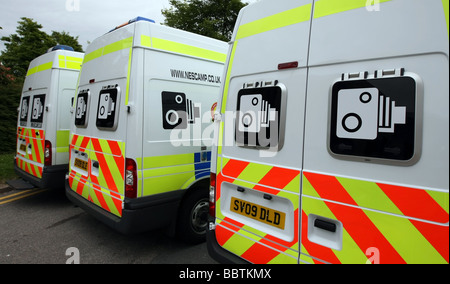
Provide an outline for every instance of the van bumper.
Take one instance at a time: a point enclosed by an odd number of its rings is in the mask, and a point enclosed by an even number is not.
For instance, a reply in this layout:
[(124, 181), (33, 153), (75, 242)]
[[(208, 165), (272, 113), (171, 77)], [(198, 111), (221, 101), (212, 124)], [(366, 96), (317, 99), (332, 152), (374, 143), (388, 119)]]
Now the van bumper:
[[(222, 264), (249, 264), (249, 262), (226, 250), (218, 244), (215, 233), (215, 230), (210, 230), (208, 225), (206, 233), (207, 249), (210, 256), (216, 261)], [(208, 224), (214, 222), (213, 218), (210, 216)]]
[(184, 191), (178, 191), (147, 197), (132, 199), (125, 198), (122, 211), (122, 217), (116, 216), (82, 197), (71, 189), (67, 178), (65, 184), (65, 192), (67, 197), (71, 202), (84, 210), (89, 214), (101, 222), (105, 224), (114, 230), (126, 235), (139, 233), (169, 226), (176, 218), (178, 208)]
[(39, 178), (28, 173), (23, 170), (17, 166), (16, 159), (14, 161), (14, 169), (16, 174), (20, 177), (29, 182), (35, 186), (41, 188), (64, 188), (64, 177), (68, 170), (68, 165), (64, 165), (44, 166), (42, 176), (42, 178)]

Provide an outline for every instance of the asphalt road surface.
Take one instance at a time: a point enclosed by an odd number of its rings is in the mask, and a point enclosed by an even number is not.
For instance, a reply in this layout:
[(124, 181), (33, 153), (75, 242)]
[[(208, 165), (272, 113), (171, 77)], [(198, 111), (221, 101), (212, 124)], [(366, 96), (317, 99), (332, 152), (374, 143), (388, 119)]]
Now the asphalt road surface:
[(0, 188), (0, 264), (61, 264), (70, 263), (93, 264), (216, 264), (216, 262), (207, 255), (206, 243), (192, 246), (170, 237), (163, 230), (148, 232), (131, 236), (126, 236), (112, 230), (86, 213), (66, 199), (63, 190), (34, 189), (18, 190), (10, 187)]

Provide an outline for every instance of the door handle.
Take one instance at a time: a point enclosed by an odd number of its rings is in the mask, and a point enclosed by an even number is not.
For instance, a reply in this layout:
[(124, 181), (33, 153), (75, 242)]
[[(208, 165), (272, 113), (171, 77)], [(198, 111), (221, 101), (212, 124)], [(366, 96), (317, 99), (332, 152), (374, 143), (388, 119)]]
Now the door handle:
[(314, 227), (315, 227), (331, 232), (336, 232), (336, 225), (337, 224), (326, 221), (318, 219), (317, 218), (314, 222)]

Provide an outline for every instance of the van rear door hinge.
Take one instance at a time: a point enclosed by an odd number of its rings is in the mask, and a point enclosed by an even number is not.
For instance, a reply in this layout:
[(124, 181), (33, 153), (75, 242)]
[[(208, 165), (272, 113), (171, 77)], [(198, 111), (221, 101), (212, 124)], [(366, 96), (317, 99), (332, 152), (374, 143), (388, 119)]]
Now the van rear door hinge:
[[(404, 68), (396, 68), (392, 69), (383, 69), (375, 70), (372, 78), (398, 77), (403, 76), (404, 76), (405, 70)], [(342, 81), (355, 80), (368, 79), (369, 77), (369, 72), (365, 71), (364, 72), (344, 73), (340, 76)]]

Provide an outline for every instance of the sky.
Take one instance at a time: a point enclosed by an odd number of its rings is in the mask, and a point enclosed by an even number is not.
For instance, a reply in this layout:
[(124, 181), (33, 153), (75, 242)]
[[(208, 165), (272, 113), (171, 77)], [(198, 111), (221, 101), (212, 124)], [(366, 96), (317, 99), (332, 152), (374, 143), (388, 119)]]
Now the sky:
[[(21, 17), (27, 17), (32, 19), (43, 26), (42, 30), (49, 34), (53, 31), (63, 32), (64, 31), (75, 37), (78, 36), (78, 41), (86, 51), (87, 43), (104, 34), (115, 27), (136, 17), (140, 16), (152, 19), (158, 24), (164, 22), (164, 17), (161, 13), (162, 8), (170, 8), (169, 0), (60, 0), (0, 0), (0, 37), (7, 36), (16, 33), (16, 28)], [(0, 52), (5, 49), (4, 42), (0, 41)], [(242, 2), (252, 3), (259, 0), (243, 0)]]

